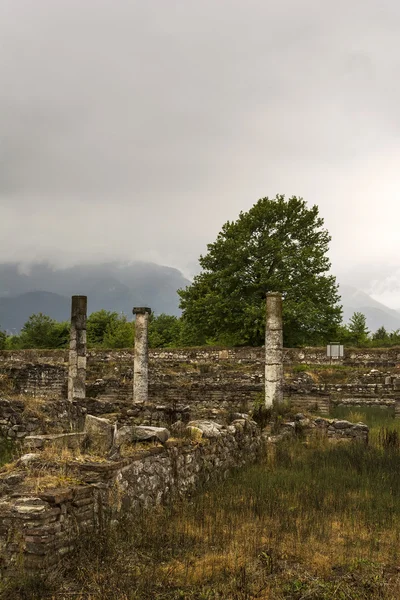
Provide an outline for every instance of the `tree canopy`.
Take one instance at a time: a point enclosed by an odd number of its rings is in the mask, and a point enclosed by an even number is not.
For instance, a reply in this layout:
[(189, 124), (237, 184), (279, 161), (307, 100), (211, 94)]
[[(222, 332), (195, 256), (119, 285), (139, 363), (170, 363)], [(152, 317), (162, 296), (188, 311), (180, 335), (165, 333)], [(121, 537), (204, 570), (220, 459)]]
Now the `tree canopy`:
[(347, 326), (347, 329), (349, 334), (348, 343), (358, 346), (364, 346), (368, 341), (368, 337), (370, 332), (368, 331), (366, 322), (366, 318), (364, 314), (360, 312), (354, 312)]
[(151, 348), (164, 347), (170, 347), (179, 346), (180, 343), (181, 325), (180, 319), (175, 316), (165, 314), (164, 312), (157, 316), (150, 315), (149, 330), (149, 345)]
[(265, 297), (267, 292), (278, 291), (284, 295), (284, 341), (286, 346), (314, 345), (324, 343), (333, 337), (341, 320), (341, 308), (338, 304), (340, 298), (335, 277), (329, 274), (330, 264), (327, 254), (331, 237), (323, 225), (317, 206), (308, 208), (304, 200), (295, 196), (288, 199), (279, 194), (275, 199), (262, 198), (247, 212), (241, 212), (238, 219), (224, 224), (215, 242), (207, 245), (208, 252), (199, 259), (202, 271), (187, 288), (179, 291), (183, 313), (184, 327), (199, 344), (212, 340), (218, 343), (260, 345), (264, 343), (265, 323)]
[(24, 325), (19, 336), (16, 337), (16, 345), (21, 348), (42, 348), (46, 349), (61, 348), (65, 347), (69, 341), (69, 323), (65, 322), (59, 322), (44, 314), (38, 313), (30, 316), (28, 320)]

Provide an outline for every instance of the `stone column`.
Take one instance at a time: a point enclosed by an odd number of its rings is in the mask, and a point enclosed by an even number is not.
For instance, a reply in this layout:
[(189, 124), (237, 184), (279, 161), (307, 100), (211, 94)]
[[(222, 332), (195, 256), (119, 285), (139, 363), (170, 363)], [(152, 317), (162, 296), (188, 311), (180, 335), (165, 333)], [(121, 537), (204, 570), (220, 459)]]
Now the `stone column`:
[(87, 296), (72, 296), (71, 311), (70, 345), (69, 356), (68, 391), (68, 401), (84, 399), (86, 394), (86, 331), (87, 309)]
[(133, 397), (134, 403), (146, 403), (148, 399), (148, 321), (151, 313), (151, 309), (147, 307), (134, 307), (132, 312), (136, 315), (135, 330), (134, 366)]
[(275, 292), (267, 293), (266, 300), (266, 323), (265, 346), (265, 405), (267, 409), (283, 402), (283, 336), (282, 313), (282, 297), (280, 293)]

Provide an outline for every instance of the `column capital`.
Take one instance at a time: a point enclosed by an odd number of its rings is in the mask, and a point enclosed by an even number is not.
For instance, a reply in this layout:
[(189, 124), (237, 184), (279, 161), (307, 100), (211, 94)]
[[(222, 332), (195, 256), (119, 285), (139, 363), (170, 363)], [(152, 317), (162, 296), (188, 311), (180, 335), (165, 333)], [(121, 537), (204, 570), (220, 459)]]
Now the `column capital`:
[(147, 307), (135, 307), (132, 309), (132, 313), (136, 315), (141, 314), (146, 314), (146, 313), (150, 315), (152, 311), (151, 312), (151, 308)]

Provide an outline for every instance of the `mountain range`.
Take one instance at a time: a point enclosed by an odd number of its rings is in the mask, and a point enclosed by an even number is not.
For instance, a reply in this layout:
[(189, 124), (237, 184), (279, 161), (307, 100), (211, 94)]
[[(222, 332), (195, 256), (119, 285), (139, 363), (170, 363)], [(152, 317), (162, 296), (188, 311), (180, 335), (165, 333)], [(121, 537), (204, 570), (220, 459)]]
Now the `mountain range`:
[(93, 265), (85, 264), (67, 268), (55, 268), (47, 264), (34, 264), (24, 271), (19, 265), (14, 263), (0, 264), (0, 328), (10, 332), (19, 331), (31, 314), (42, 312), (59, 321), (68, 320), (70, 316), (71, 295), (88, 295), (88, 313), (103, 309), (131, 315), (133, 306), (150, 306), (156, 314), (165, 313), (175, 315), (180, 314), (177, 290), (186, 287), (190, 282), (177, 269), (146, 262), (134, 262), (129, 264), (107, 263)]
[(375, 332), (379, 327), (384, 326), (388, 332), (400, 329), (400, 312), (389, 307), (382, 303), (377, 301), (366, 293), (354, 287), (347, 285), (340, 285), (341, 302), (343, 307), (343, 320), (346, 324), (354, 312), (361, 312), (366, 316), (367, 326), (371, 332)]
[[(79, 294), (88, 296), (88, 313), (103, 309), (124, 313), (130, 317), (133, 306), (150, 306), (156, 314), (165, 313), (175, 315), (180, 314), (177, 290), (191, 284), (178, 269), (147, 262), (134, 262), (127, 264), (110, 262), (95, 265), (85, 264), (67, 268), (56, 268), (44, 263), (33, 264), (27, 270), (15, 263), (0, 264), (0, 328), (10, 332), (18, 332), (31, 314), (42, 312), (59, 321), (69, 320), (71, 295)], [(400, 328), (400, 312), (386, 306), (359, 289), (348, 285), (340, 285), (343, 309), (343, 322), (348, 322), (354, 312), (362, 312), (366, 317), (369, 330), (373, 332), (383, 325), (389, 332)]]

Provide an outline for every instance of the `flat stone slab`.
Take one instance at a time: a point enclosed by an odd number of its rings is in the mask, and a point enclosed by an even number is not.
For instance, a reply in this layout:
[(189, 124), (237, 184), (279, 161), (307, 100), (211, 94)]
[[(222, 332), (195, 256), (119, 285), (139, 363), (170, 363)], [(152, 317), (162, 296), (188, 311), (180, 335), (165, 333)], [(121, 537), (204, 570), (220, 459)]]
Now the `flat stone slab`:
[(118, 429), (115, 435), (114, 443), (117, 448), (119, 448), (122, 444), (127, 443), (132, 443), (133, 439), (133, 431), (134, 427), (132, 426), (125, 425)]
[(344, 429), (351, 428), (354, 424), (348, 421), (344, 420), (336, 420), (338, 421), (333, 421), (333, 423), (332, 424), (335, 429)]
[(202, 433), (202, 437), (207, 438), (215, 438), (221, 436), (221, 430), (223, 429), (222, 425), (212, 421), (200, 420), (195, 420), (197, 421), (192, 421), (188, 423), (189, 431), (196, 430), (200, 430)]
[(107, 419), (98, 417), (88, 414), (85, 419), (85, 424), (84, 428), (87, 435), (90, 446), (92, 449), (102, 453), (108, 452), (112, 448), (114, 437), (114, 425)]
[(169, 431), (165, 428), (161, 427), (143, 426), (133, 426), (132, 429), (132, 441), (136, 442), (149, 441), (158, 441), (162, 443), (166, 442), (170, 436)]
[(80, 449), (85, 441), (86, 439), (86, 432), (77, 432), (75, 433), (71, 433), (51, 434), (27, 436), (24, 440), (24, 446), (25, 446), (31, 449), (42, 449), (49, 446), (61, 449), (67, 448), (70, 449)]

